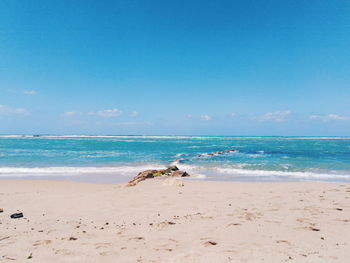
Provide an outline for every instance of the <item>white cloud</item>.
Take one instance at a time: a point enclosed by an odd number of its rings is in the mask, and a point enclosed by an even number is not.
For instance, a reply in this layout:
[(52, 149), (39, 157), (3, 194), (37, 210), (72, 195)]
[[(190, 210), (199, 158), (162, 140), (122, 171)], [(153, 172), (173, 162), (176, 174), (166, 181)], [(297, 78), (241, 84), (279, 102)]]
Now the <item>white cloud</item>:
[(62, 114), (63, 117), (67, 117), (82, 116), (93, 115), (105, 118), (111, 118), (120, 116), (122, 113), (122, 111), (118, 109), (114, 108), (115, 109), (109, 109), (97, 111), (85, 112), (67, 111), (63, 113)]
[(125, 122), (113, 123), (113, 125), (118, 126), (127, 126), (125, 127), (130, 126), (151, 126), (152, 124), (153, 123), (149, 122), (145, 121), (147, 122)]
[(26, 116), (30, 115), (30, 113), (27, 109), (23, 108), (14, 108), (4, 105), (0, 105), (0, 117), (19, 117)]
[(212, 120), (212, 117), (208, 115), (202, 115), (200, 116), (201, 120), (207, 121)]
[(335, 114), (328, 114), (326, 115), (312, 115), (311, 114), (310, 119), (326, 121), (333, 121), (331, 120), (340, 121), (350, 121), (350, 117), (346, 116), (343, 116)]
[(231, 113), (230, 116), (232, 117), (234, 117), (238, 114), (234, 113)]
[(264, 115), (260, 120), (261, 121), (272, 121), (281, 122), (285, 120), (291, 113), (291, 111), (289, 110), (284, 110), (286, 111), (281, 111), (269, 112)]
[(132, 111), (130, 114), (131, 117), (137, 117), (139, 114), (140, 113), (136, 111)]
[(34, 90), (29, 90), (22, 92), (26, 95), (34, 95), (38, 93)]
[(66, 112), (65, 113), (64, 111), (63, 116), (67, 117), (71, 117), (75, 116), (79, 114), (78, 112), (70, 111)]
[(115, 109), (110, 109), (102, 110), (94, 112), (89, 113), (92, 115), (97, 115), (104, 118), (108, 118), (117, 117), (121, 115), (122, 113), (122, 111), (118, 109), (114, 108)]

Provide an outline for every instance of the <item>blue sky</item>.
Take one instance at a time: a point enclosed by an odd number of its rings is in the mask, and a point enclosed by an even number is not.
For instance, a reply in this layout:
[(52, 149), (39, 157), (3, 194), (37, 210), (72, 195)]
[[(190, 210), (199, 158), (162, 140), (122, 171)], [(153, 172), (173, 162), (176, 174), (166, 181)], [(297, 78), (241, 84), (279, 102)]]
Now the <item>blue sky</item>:
[(142, 134), (223, 135), (350, 135), (350, 2), (346, 0), (332, 1), (316, 0), (256, 1), (249, 0), (235, 1), (151, 1), (77, 1), (35, 1), (2, 0), (0, 4), (0, 134)]

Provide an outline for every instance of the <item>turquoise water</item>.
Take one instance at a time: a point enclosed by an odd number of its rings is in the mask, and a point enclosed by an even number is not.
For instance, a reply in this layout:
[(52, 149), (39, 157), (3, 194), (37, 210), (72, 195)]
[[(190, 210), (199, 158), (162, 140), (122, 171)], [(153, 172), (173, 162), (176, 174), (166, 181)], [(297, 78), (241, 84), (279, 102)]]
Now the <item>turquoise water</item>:
[[(101, 176), (118, 176), (125, 181), (143, 169), (165, 167), (176, 160), (179, 167), (192, 173), (195, 179), (249, 181), (282, 181), (305, 180), (350, 182), (350, 138), (346, 137), (198, 137), (176, 136), (34, 136), (13, 136), (0, 136), (0, 177), (5, 178), (11, 177), (68, 176), (83, 178), (88, 175)], [(232, 148), (237, 151), (213, 156), (206, 154)]]

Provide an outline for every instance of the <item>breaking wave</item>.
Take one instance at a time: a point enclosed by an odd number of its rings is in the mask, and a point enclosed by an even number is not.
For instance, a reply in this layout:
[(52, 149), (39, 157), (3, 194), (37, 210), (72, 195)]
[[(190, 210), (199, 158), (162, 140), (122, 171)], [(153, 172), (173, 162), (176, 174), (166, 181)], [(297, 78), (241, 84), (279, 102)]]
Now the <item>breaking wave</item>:
[(82, 175), (87, 174), (98, 175), (102, 174), (109, 175), (114, 174), (112, 175), (129, 176), (134, 175), (141, 171), (149, 169), (161, 169), (165, 167), (158, 164), (147, 164), (149, 165), (135, 166), (126, 166), (104, 167), (38, 167), (34, 168), (20, 167), (0, 167), (0, 177), (13, 177), (36, 176), (67, 176)]
[(184, 165), (179, 164), (179, 168), (187, 171), (195, 175), (196, 174), (204, 175), (208, 179), (214, 180), (219, 179), (223, 177), (227, 180), (233, 179), (237, 180), (242, 179), (244, 180), (246, 177), (259, 179), (260, 178), (269, 178), (274, 179), (276, 178), (290, 180), (311, 180), (330, 181), (334, 180), (345, 181), (350, 181), (350, 173), (341, 172), (337, 171), (318, 172), (309, 170), (303, 171), (280, 171), (266, 170), (248, 169), (244, 169), (245, 164), (238, 165), (235, 167), (230, 168), (226, 167), (210, 166)]
[[(258, 181), (264, 179), (274, 179), (294, 181), (312, 180), (315, 181), (339, 181), (350, 182), (350, 173), (342, 173), (338, 171), (327, 172), (305, 171), (279, 171), (250, 169), (246, 169), (244, 164), (238, 165), (234, 167), (206, 166), (190, 165), (189, 164), (175, 163), (179, 168), (188, 172), (192, 175), (192, 179), (222, 180), (231, 181), (236, 181), (245, 180), (248, 178), (253, 181)], [(62, 176), (95, 175), (111, 175), (130, 178), (134, 176), (141, 171), (149, 169), (162, 169), (166, 166), (158, 164), (149, 164), (145, 165), (128, 165), (116, 166), (94, 167), (39, 167), (35, 168), (19, 167), (0, 167), (0, 177), (6, 178), (17, 177), (24, 177), (31, 176), (38, 177), (43, 176), (48, 177), (53, 176), (57, 177)]]
[(228, 140), (237, 139), (270, 139), (268, 138), (274, 139), (297, 140), (350, 140), (350, 137), (346, 136), (333, 136), (335, 137), (329, 136), (320, 137), (314, 136), (309, 136), (311, 137), (306, 136), (302, 137), (294, 136), (289, 137), (287, 136), (246, 136), (248, 137), (242, 136), (188, 136), (166, 135), (162, 136), (148, 135), (0, 135), (0, 138), (109, 138), (132, 139), (199, 139), (197, 140), (214, 139)]

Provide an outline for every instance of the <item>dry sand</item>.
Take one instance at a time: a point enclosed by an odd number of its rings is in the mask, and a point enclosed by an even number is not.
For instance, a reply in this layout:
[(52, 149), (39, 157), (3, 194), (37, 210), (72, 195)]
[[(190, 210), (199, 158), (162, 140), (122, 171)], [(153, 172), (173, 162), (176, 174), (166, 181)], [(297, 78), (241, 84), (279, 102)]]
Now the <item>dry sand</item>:
[[(174, 262), (326, 262), (350, 262), (350, 185), (339, 183), (248, 183), (184, 181), (160, 178), (142, 182), (134, 187), (55, 181), (4, 181), (0, 181), (0, 207), (5, 211), (0, 214), (0, 262)], [(19, 219), (11, 219), (10, 215), (18, 210), (24, 213), (24, 217)]]

